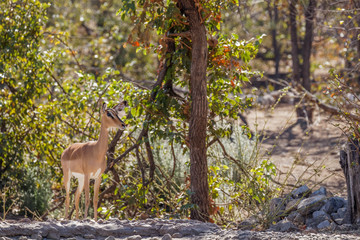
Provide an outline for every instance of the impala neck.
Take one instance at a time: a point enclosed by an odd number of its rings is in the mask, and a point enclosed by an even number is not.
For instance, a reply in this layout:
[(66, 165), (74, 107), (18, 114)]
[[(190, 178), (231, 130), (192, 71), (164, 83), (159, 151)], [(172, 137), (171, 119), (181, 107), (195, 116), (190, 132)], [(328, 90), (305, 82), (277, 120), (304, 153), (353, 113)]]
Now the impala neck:
[(96, 145), (98, 149), (98, 153), (102, 154), (100, 155), (105, 155), (108, 147), (108, 132), (107, 125), (106, 127), (103, 121), (101, 123), (101, 127), (99, 139), (97, 141)]

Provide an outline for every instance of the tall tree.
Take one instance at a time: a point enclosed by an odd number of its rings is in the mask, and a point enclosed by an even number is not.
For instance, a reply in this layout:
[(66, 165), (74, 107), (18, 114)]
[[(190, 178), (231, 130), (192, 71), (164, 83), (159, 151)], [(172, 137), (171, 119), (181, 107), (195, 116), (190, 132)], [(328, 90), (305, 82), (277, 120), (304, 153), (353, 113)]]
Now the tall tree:
[[(147, 113), (146, 122), (151, 138), (171, 138), (183, 146), (187, 146), (190, 153), (190, 200), (193, 206), (190, 210), (190, 218), (208, 222), (211, 211), (208, 181), (208, 173), (207, 150), (208, 146), (217, 142), (220, 138), (229, 135), (226, 125), (216, 124), (214, 118), (219, 115), (221, 119), (229, 117), (236, 118), (243, 101), (239, 96), (242, 82), (247, 81), (251, 72), (248, 63), (257, 53), (257, 48), (261, 41), (261, 36), (251, 41), (240, 41), (235, 33), (230, 38), (223, 36), (220, 32), (222, 19), (220, 5), (225, 7), (232, 2), (214, 0), (204, 2), (192, 0), (166, 1), (124, 1), (124, 5), (120, 12), (123, 18), (130, 15), (135, 23), (134, 29), (129, 37), (128, 43), (148, 51), (153, 47), (161, 60), (159, 67), (157, 81), (152, 87), (150, 100), (143, 98), (142, 103), (133, 107), (132, 113), (139, 112), (134, 108), (144, 108)], [(158, 31), (159, 43), (150, 43), (145, 33), (154, 28)], [(189, 89), (180, 96), (174, 90), (177, 85)], [(173, 121), (169, 119), (176, 119), (179, 121)]]
[(293, 81), (297, 83), (301, 82), (300, 81), (300, 72), (299, 51), (298, 42), (297, 23), (296, 16), (298, 15), (297, 12), (296, 5), (298, 1), (299, 0), (290, 0), (289, 3), (289, 11), (290, 17), (289, 15), (290, 25), (290, 29), (291, 45), (292, 65), (292, 69)]
[(267, 0), (267, 10), (269, 14), (270, 20), (270, 29), (272, 41), (272, 45), (274, 53), (275, 71), (275, 78), (276, 80), (279, 76), (280, 58), (281, 58), (280, 53), (280, 49), (278, 43), (277, 37), (278, 33), (277, 28), (279, 22), (278, 5), (278, 1), (276, 0), (274, 2), (270, 0)]
[(208, 108), (207, 93), (207, 86), (206, 75), (208, 52), (206, 30), (204, 23), (201, 21), (200, 10), (195, 4), (195, 0), (180, 0), (179, 2), (188, 20), (192, 42), (191, 59), (190, 89), (191, 99), (191, 107), (189, 131), (190, 155), (190, 167), (191, 189), (192, 193), (191, 198), (192, 203), (197, 205), (198, 207), (191, 210), (191, 218), (204, 221), (208, 221), (209, 217), (209, 208), (210, 204), (209, 199), (209, 191), (207, 175), (208, 168), (206, 151), (207, 121)]
[(302, 52), (303, 61), (302, 68), (302, 80), (303, 78), (302, 84), (305, 89), (309, 91), (311, 90), (310, 77), (310, 61), (312, 46), (313, 39), (314, 23), (315, 14), (316, 0), (309, 0), (309, 4), (305, 10), (305, 35), (303, 43)]
[[(297, 26), (297, 20), (298, 12), (297, 8), (298, 0), (289, 0), (289, 18), (290, 30), (291, 44), (293, 80), (295, 83), (300, 84), (308, 91), (311, 91), (310, 72), (310, 61), (313, 38), (314, 24), (316, 1), (314, 0), (309, 0), (308, 4), (304, 10), (305, 22), (305, 36), (303, 40), (299, 39), (298, 35), (299, 37)], [(308, 124), (308, 122), (312, 122), (312, 109), (310, 106), (306, 106), (302, 104), (297, 110), (298, 122), (300, 122), (303, 128), (306, 129)], [(299, 49), (299, 42), (303, 43)]]

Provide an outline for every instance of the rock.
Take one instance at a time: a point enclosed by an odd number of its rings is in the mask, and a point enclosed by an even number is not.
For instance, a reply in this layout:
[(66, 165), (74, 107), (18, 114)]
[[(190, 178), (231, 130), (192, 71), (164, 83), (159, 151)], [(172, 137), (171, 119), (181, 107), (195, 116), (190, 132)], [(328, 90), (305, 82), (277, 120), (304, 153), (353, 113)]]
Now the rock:
[(340, 218), (344, 218), (346, 214), (347, 210), (347, 208), (345, 207), (341, 207), (343, 208), (339, 208), (337, 211), (338, 217)]
[(357, 227), (351, 224), (344, 224), (337, 226), (337, 230), (344, 231), (348, 231), (355, 230)]
[(324, 221), (318, 224), (317, 227), (319, 230), (325, 230), (330, 228), (331, 226), (331, 224), (329, 220), (324, 220)]
[(270, 202), (270, 216), (273, 216), (271, 217), (276, 218), (280, 216), (284, 215), (285, 210), (286, 206), (285, 199), (279, 198), (272, 198)]
[(32, 235), (31, 234), (31, 239), (38, 240), (42, 240), (43, 238), (41, 234), (42, 233), (36, 233)]
[(29, 239), (25, 236), (20, 236), (18, 240), (26, 240)]
[(252, 230), (258, 223), (258, 222), (255, 216), (254, 215), (252, 216), (251, 217), (244, 220), (238, 225), (238, 229), (243, 230)]
[(301, 225), (305, 223), (305, 219), (301, 214), (296, 212), (296, 215), (293, 221), (293, 222), (297, 224), (301, 224)]
[(323, 210), (329, 214), (330, 214), (337, 211), (338, 209), (343, 207), (345, 204), (345, 199), (340, 197), (330, 197), (326, 202), (324, 206), (323, 205)]
[(294, 220), (297, 215), (298, 214), (300, 214), (298, 212), (294, 211), (290, 213), (287, 217), (288, 220), (294, 222)]
[(175, 233), (171, 236), (174, 238), (182, 238), (183, 236), (183, 235), (179, 233)]
[(111, 236), (107, 236), (109, 237), (105, 238), (105, 240), (115, 240), (115, 237)]
[(314, 228), (318, 228), (317, 227), (320, 223), (326, 221), (327, 219), (330, 223), (331, 219), (331, 217), (325, 212), (321, 210), (320, 211), (316, 211), (312, 214), (312, 218), (309, 218), (305, 220), (306, 225)]
[(47, 236), (48, 240), (49, 239), (59, 240), (60, 239), (60, 235), (58, 231), (50, 231)]
[(339, 225), (341, 225), (342, 224), (344, 219), (342, 218), (334, 218), (334, 222)]
[(274, 225), (273, 225), (269, 228), (275, 231), (286, 232), (295, 231), (299, 230), (292, 222), (285, 218)]
[(21, 219), (17, 222), (24, 223), (31, 223), (31, 220), (28, 218), (23, 218)]
[(313, 192), (310, 196), (322, 195), (326, 196), (327, 192), (327, 191), (325, 187), (320, 187), (319, 189)]
[(96, 237), (92, 234), (85, 234), (83, 237), (83, 238), (88, 239), (95, 239)]
[(172, 240), (172, 236), (170, 234), (166, 234), (160, 239), (163, 240)]
[(317, 230), (311, 227), (307, 227), (303, 232), (307, 234), (317, 233)]
[(327, 216), (327, 213), (321, 210), (313, 212), (312, 217), (315, 218), (322, 217), (323, 216)]
[(326, 199), (326, 197), (322, 195), (317, 195), (315, 196), (309, 197), (309, 198), (301, 200), (297, 208), (297, 211), (304, 216), (308, 215), (320, 209), (323, 205)]
[(337, 213), (332, 213), (330, 214), (333, 220), (334, 219), (340, 218), (339, 214)]
[(285, 212), (290, 212), (296, 210), (297, 210), (297, 208), (301, 200), (302, 199), (298, 198), (296, 199), (290, 200), (287, 204), (285, 210)]
[(291, 196), (296, 199), (297, 198), (301, 198), (309, 196), (311, 194), (311, 190), (306, 186), (308, 185), (304, 185), (296, 189), (291, 192)]
[(135, 236), (131, 236), (125, 239), (129, 240), (140, 240), (143, 238), (139, 235), (133, 235)]

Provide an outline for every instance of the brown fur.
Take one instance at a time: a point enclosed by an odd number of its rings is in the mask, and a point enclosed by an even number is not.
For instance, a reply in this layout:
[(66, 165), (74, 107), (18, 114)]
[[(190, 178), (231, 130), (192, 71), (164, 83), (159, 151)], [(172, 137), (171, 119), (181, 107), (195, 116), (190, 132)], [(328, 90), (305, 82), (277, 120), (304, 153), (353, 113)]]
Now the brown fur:
[[(70, 180), (73, 175), (79, 180), (79, 185), (76, 192), (75, 198), (76, 218), (79, 219), (79, 201), (81, 193), (85, 186), (85, 209), (84, 218), (87, 218), (87, 213), (90, 201), (89, 196), (89, 188), (90, 178), (95, 179), (93, 205), (94, 203), (94, 219), (97, 220), (97, 212), (98, 196), (102, 173), (105, 171), (106, 163), (105, 155), (107, 151), (108, 141), (108, 128), (115, 127), (122, 129), (125, 129), (125, 125), (118, 116), (119, 111), (122, 111), (127, 105), (125, 101), (110, 109), (106, 109), (106, 104), (103, 104), (101, 115), (101, 129), (99, 139), (96, 141), (92, 141), (84, 143), (75, 143), (63, 151), (61, 158), (61, 163), (64, 176), (63, 178), (66, 191), (66, 200), (65, 217), (68, 217), (68, 212), (70, 200), (69, 198), (70, 186)], [(112, 113), (111, 116), (107, 116), (108, 112)]]

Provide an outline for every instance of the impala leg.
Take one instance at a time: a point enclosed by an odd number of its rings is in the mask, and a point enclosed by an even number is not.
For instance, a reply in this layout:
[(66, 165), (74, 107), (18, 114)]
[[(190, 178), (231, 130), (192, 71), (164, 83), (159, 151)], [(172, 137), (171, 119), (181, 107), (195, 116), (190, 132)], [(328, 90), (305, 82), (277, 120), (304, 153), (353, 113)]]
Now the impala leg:
[(94, 186), (94, 193), (93, 202), (94, 214), (94, 218), (96, 222), (97, 220), (97, 213), (98, 203), (99, 189), (101, 181), (101, 174), (100, 177), (96, 178)]
[(75, 196), (75, 201), (76, 215), (76, 219), (79, 219), (79, 203), (81, 192), (83, 191), (84, 185), (84, 177), (79, 177), (78, 180), (78, 186)]
[(84, 219), (88, 218), (87, 217), (88, 210), (90, 202), (89, 195), (89, 188), (90, 180), (89, 175), (85, 175), (85, 210)]
[(68, 213), (70, 201), (70, 195), (69, 197), (70, 191), (70, 184), (71, 176), (69, 172), (63, 172), (63, 180), (66, 192), (65, 209), (65, 219), (69, 218)]

